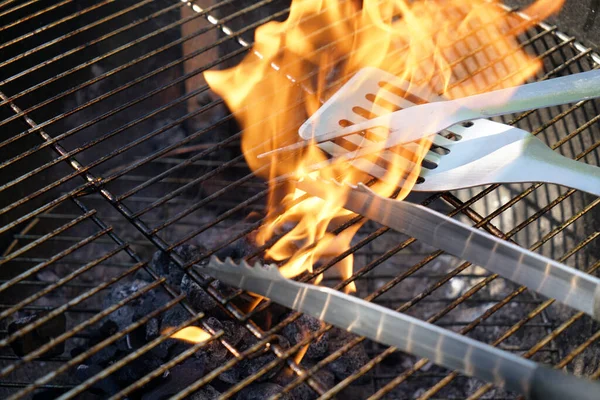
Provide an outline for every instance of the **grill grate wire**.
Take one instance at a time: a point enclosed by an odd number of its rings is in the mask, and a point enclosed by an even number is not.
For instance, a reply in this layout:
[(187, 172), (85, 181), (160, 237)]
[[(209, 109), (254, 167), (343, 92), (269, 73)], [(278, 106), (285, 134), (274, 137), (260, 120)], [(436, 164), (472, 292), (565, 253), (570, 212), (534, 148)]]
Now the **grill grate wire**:
[[(162, 112), (168, 111), (209, 90), (206, 86), (141, 111), (134, 108), (210, 68), (229, 62), (246, 52), (252, 43), (242, 37), (259, 25), (286, 15), (285, 6), (235, 31), (228, 24), (276, 1), (263, 1), (215, 19), (221, 10), (234, 1), (225, 1), (199, 10), (189, 18), (158, 22), (159, 18), (189, 5), (180, 2), (154, 1), (111, 9), (111, 13), (88, 24), (0, 62), (2, 69), (132, 11), (145, 11), (148, 15), (47, 60), (58, 61), (148, 22), (158, 24), (160, 28), (16, 92), (18, 79), (48, 67), (52, 63), (42, 62), (9, 76), (0, 75), (0, 125), (21, 133), (4, 138), (1, 147), (10, 149), (21, 140), (32, 140), (34, 134), (42, 138), (0, 165), (9, 170), (51, 149), (57, 154), (0, 186), (8, 194), (41, 175), (61, 171), (58, 179), (4, 205), (0, 214), (9, 216), (0, 231), (11, 238), (0, 263), (20, 266), (22, 273), (4, 277), (0, 292), (14, 292), (15, 287), (34, 286), (26, 278), (64, 262), (79, 269), (42, 289), (1, 307), (4, 320), (20, 310), (54, 310), (34, 324), (40, 325), (56, 314), (68, 312), (80, 321), (64, 334), (63, 341), (71, 340), (110, 313), (98, 307), (75, 308), (103, 290), (143, 269), (154, 281), (118, 305), (122, 306), (154, 287), (161, 287), (174, 298), (156, 313), (181, 304), (191, 313), (187, 325), (203, 319), (143, 261), (156, 248), (170, 252), (176, 246), (219, 231), (220, 225), (251, 209), (264, 210), (259, 203), (266, 194), (266, 185), (245, 171), (241, 155), (222, 163), (205, 160), (219, 151), (228, 151), (236, 147), (241, 131), (220, 141), (209, 141), (188, 159), (175, 158), (173, 153), (234, 119), (228, 114), (205, 127), (158, 150), (144, 147), (153, 139), (221, 105), (217, 99), (152, 129), (142, 127), (135, 138), (121, 147), (110, 140), (149, 121)], [(408, 313), (422, 304), (434, 304), (434, 310), (413, 311), (420, 317), (468, 333), (483, 325), (502, 331), (494, 343), (500, 345), (523, 328), (537, 333), (530, 345), (517, 350), (527, 358), (546, 351), (544, 345), (551, 344), (549, 363), (569, 365), (578, 354), (595, 345), (596, 331), (566, 355), (555, 339), (587, 317), (576, 314), (556, 320), (546, 314), (553, 302), (539, 299), (514, 286), (502, 296), (476, 297), (501, 277), (469, 273), (471, 266), (465, 262), (445, 273), (432, 274), (427, 268), (445, 255), (434, 249), (420, 249), (415, 241), (371, 224), (349, 251), (317, 268), (306, 280), (326, 271), (351, 252), (365, 259), (351, 278), (334, 286), (339, 289), (353, 281), (367, 281), (368, 292), (362, 296)], [(478, 227), (536, 250), (560, 237), (568, 237), (569, 245), (560, 250), (549, 249), (555, 259), (568, 262), (596, 243), (598, 230), (580, 236), (567, 230), (590, 215), (599, 201), (571, 200), (582, 195), (572, 190), (562, 192), (541, 184), (511, 187), (509, 200), (481, 208), (481, 203), (502, 189), (497, 185), (454, 194), (445, 193), (427, 197), (422, 202), (445, 209), (452, 216), (464, 215)], [(288, 392), (305, 380), (323, 398), (332, 398), (363, 375), (371, 375), (372, 398), (381, 398), (414, 379), (422, 379), (427, 390), (418, 398), (431, 398), (460, 376), (454, 373), (420, 374), (427, 360), (416, 360), (401, 373), (383, 373), (382, 362), (395, 351), (373, 345), (371, 362), (329, 390), (313, 375), (363, 340), (358, 337), (310, 368), (299, 365), (291, 358), (301, 347), (331, 327), (326, 326), (289, 350), (267, 346), (278, 358), (255, 375), (233, 386), (225, 395), (232, 396), (284, 360), (297, 377), (284, 391)], [(553, 149), (570, 148), (572, 157), (598, 163), (598, 139), (586, 148), (580, 137), (594, 127), (598, 114), (596, 102), (583, 102), (545, 115), (543, 110), (526, 113), (509, 122), (523, 125), (535, 134), (554, 135)], [(553, 27), (542, 25), (521, 42), (532, 47), (550, 66), (541, 78), (596, 67), (597, 55)], [(141, 56), (39, 101), (30, 95), (80, 71), (193, 20), (206, 17), (214, 18), (206, 28), (186, 37), (180, 37)], [(95, 376), (83, 385), (52, 383), (64, 372), (93, 354), (93, 349), (70, 361), (59, 358), (34, 381), (3, 381), (20, 368), (39, 363), (35, 356), (57, 344), (53, 342), (22, 359), (8, 357), (2, 368), (0, 386), (18, 399), (40, 388), (70, 388), (66, 398), (72, 398), (108, 374)], [(160, 66), (150, 66), (147, 72), (60, 113), (47, 110), (65, 98), (113, 78), (188, 40), (218, 30), (226, 34), (213, 44)], [(299, 316), (294, 314), (266, 331), (251, 320), (269, 307), (268, 301), (247, 314), (230, 302), (233, 298), (210, 288), (209, 292), (260, 341), (242, 354), (206, 324), (201, 325), (235, 357), (177, 395), (181, 399), (235, 365), (241, 359), (262, 350), (284, 326)], [(242, 46), (189, 73), (185, 73), (136, 97), (103, 111), (101, 102), (144, 84), (196, 56), (232, 41)], [(135, 116), (100, 137), (74, 147), (66, 142), (127, 110)], [(408, 253), (422, 258), (398, 275), (383, 276), (387, 283), (376, 289), (373, 285), (383, 278), (371, 276), (396, 255)], [(107, 5), (111, 2), (90, 2), (90, 6), (0, 45), (7, 48)], [(547, 203), (519, 224), (504, 224), (501, 217), (542, 191)], [(550, 230), (533, 243), (518, 235), (559, 208), (569, 218), (554, 221)], [(493, 304), (480, 315), (467, 321), (443, 321), (447, 314), (472, 301)], [(435, 294), (460, 275), (477, 282), (458, 297), (437, 299)], [(72, 286), (79, 276), (100, 266), (116, 270), (99, 285)], [(385, 298), (407, 280), (423, 278), (430, 284), (414, 296)], [(65, 304), (46, 306), (30, 305), (50, 293), (82, 289)], [(262, 220), (247, 225), (226, 240), (207, 248), (212, 255), (255, 230)], [(0, 31), (9, 30), (71, 2), (66, 0), (1, 26)], [(493, 320), (499, 311), (516, 304), (528, 304), (519, 319), (502, 323)], [(189, 192), (200, 184), (214, 182), (221, 179), (215, 192), (201, 199), (189, 198)], [(216, 201), (226, 210), (212, 218), (199, 218), (195, 215)], [(153, 379), (195, 352), (189, 351), (154, 371), (146, 378)], [(8, 2), (0, 3), (0, 18), (39, 2), (27, 2), (3, 11)], [(33, 328), (33, 324), (1, 340), (1, 349)], [(243, 202), (232, 201), (231, 194), (242, 187), (252, 194)], [(143, 379), (113, 397), (121, 399), (145, 383)], [(142, 156), (123, 167), (124, 154), (131, 150)], [(112, 371), (142, 354), (143, 350), (114, 363)], [(477, 399), (492, 388), (481, 384), (470, 394)], [(185, 269), (198, 260), (187, 262), (171, 252), (172, 260)], [(241, 177), (230, 182), (221, 175), (231, 168)], [(600, 265), (599, 261), (576, 262), (594, 272)], [(65, 120), (93, 109), (77, 123), (66, 124)], [(355, 217), (335, 230), (341, 232), (361, 218)], [(204, 173), (189, 176), (189, 167), (202, 168)], [(105, 145), (96, 158), (85, 153)], [(131, 331), (145, 323), (140, 320), (126, 329)], [(565, 200), (577, 206), (567, 213)], [(77, 175), (85, 178), (84, 185), (73, 181)], [(247, 259), (258, 257), (263, 249), (259, 249)], [(376, 245), (389, 236), (388, 245)], [(571, 133), (561, 138), (560, 129)], [(598, 377), (600, 369), (587, 374)], [(507, 395), (498, 390), (496, 399)], [(62, 168), (65, 160), (72, 170)]]

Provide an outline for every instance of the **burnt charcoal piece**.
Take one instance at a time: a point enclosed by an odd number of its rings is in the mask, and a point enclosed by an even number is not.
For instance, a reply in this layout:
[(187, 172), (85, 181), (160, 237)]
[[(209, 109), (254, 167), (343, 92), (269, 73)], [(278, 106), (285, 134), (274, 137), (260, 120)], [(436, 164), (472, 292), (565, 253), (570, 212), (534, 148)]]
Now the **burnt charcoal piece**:
[[(363, 343), (359, 343), (341, 356), (327, 365), (328, 369), (333, 373), (337, 379), (342, 380), (353, 374), (357, 370), (369, 361), (369, 358), (363, 345)], [(332, 329), (330, 333), (328, 353), (332, 353), (347, 343), (355, 337), (353, 334), (339, 329)], [(367, 376), (363, 376), (355, 380), (356, 384), (363, 384), (369, 381)]]
[[(24, 335), (13, 341), (10, 345), (13, 351), (17, 356), (22, 357), (37, 349), (62, 334), (66, 332), (66, 318), (64, 314), (60, 314)], [(46, 312), (42, 312), (17, 319), (11, 322), (8, 327), (8, 334), (11, 335), (14, 333), (47, 314)], [(41, 358), (49, 358), (57, 356), (64, 352), (65, 346), (64, 341), (54, 346), (42, 355)]]
[(249, 333), (245, 327), (239, 325), (232, 321), (223, 321), (224, 337), (227, 341), (229, 343), (233, 346), (235, 346), (241, 342), (241, 340)]
[(103, 348), (90, 357), (90, 363), (96, 364), (102, 366), (106, 366), (110, 363), (121, 357), (118, 356), (121, 351), (116, 343), (111, 345), (103, 347)]
[(186, 274), (184, 274), (180, 284), (181, 292), (185, 294), (191, 306), (198, 312), (208, 312), (217, 307), (217, 303), (213, 297), (205, 291), (202, 287)]
[[(321, 321), (308, 315), (302, 315), (300, 318), (288, 325), (283, 329), (282, 334), (294, 345), (304, 340), (310, 334), (319, 330), (323, 326)], [(327, 332), (318, 337), (313, 339), (306, 352), (305, 357), (312, 360), (320, 360), (326, 355), (329, 344), (329, 333)]]
[[(114, 377), (111, 375), (96, 382), (91, 387), (89, 391), (100, 396), (110, 396), (119, 392), (120, 388)], [(77, 367), (75, 371), (75, 376), (81, 383), (101, 372), (103, 368), (96, 365), (88, 365), (82, 364)]]
[(202, 377), (204, 373), (206, 362), (206, 358), (202, 355), (193, 355), (185, 360), (181, 363), (175, 366), (164, 375), (165, 377), (157, 387), (143, 395), (142, 400), (166, 399), (184, 389)]
[[(160, 332), (179, 326), (191, 318), (190, 314), (181, 306), (177, 305), (165, 311), (160, 317), (161, 318), (160, 327)], [(160, 359), (166, 359), (169, 355), (178, 354), (191, 346), (189, 343), (175, 339), (166, 339), (149, 352)]]
[(146, 353), (131, 361), (119, 369), (114, 374), (117, 381), (121, 387), (130, 385), (132, 383), (140, 379), (150, 372), (160, 367), (163, 363), (163, 361), (156, 357), (151, 353)]
[[(107, 320), (99, 328), (90, 329), (89, 333), (90, 337), (88, 343), (74, 348), (70, 351), (71, 357), (75, 357), (89, 349), (104, 340), (118, 332), (118, 326), (113, 320)], [(121, 351), (122, 348), (126, 348), (126, 338), (122, 338), (115, 343), (104, 347), (90, 357), (89, 364), (97, 364), (104, 366), (118, 358), (117, 354)]]
[(193, 394), (187, 399), (191, 400), (216, 400), (220, 397), (221, 393), (219, 392), (211, 386), (207, 385), (208, 386), (203, 387)]
[[(207, 369), (212, 369), (216, 368), (225, 361), (229, 354), (228, 350), (217, 340), (215, 340), (207, 344), (203, 349), (207, 357), (208, 361)], [(206, 324), (216, 331), (224, 330), (224, 326), (216, 317), (211, 317), (206, 320)]]
[(158, 336), (160, 332), (159, 331), (159, 322), (157, 318), (151, 318), (146, 324), (145, 328), (145, 332), (146, 340), (150, 341)]
[[(140, 290), (148, 283), (142, 280), (137, 279), (132, 282), (122, 282), (114, 286), (103, 299), (103, 306), (107, 308), (119, 302)], [(143, 303), (142, 299), (138, 298), (127, 303), (109, 315), (108, 318), (116, 323), (119, 329), (122, 330), (134, 321), (137, 310)]]
[[(271, 383), (260, 383), (258, 384), (254, 384), (247, 387), (240, 391), (236, 397), (236, 400), (261, 400), (268, 399), (276, 395), (280, 394), (283, 388), (277, 384)], [(291, 395), (286, 393), (282, 395), (281, 399), (286, 400), (295, 400)]]
[[(180, 266), (173, 262), (167, 253), (158, 250), (153, 256), (150, 265), (159, 275), (166, 278), (168, 283), (173, 286), (179, 286), (184, 275), (184, 271)], [(205, 249), (189, 244), (183, 244), (183, 245), (176, 247), (173, 251), (186, 262), (188, 262), (201, 256), (205, 251)], [(209, 260), (205, 260), (199, 264), (206, 264)]]
[[(313, 400), (318, 398), (318, 394), (305, 383), (302, 383), (290, 391), (290, 393), (295, 400)], [(324, 388), (328, 389), (334, 386), (334, 375), (330, 372), (322, 368), (321, 370), (317, 371), (313, 378), (322, 384)], [(288, 369), (287, 373), (281, 373), (275, 378), (275, 382), (283, 387), (286, 386), (298, 377), (292, 373)], [(311, 368), (303, 363), (302, 365), (306, 368)]]
[[(266, 365), (274, 361), (277, 357), (272, 352), (265, 350), (263, 355), (259, 351), (252, 356), (241, 361), (233, 367), (219, 375), (220, 380), (227, 383), (234, 384), (258, 372)], [(279, 365), (273, 368), (267, 373), (257, 380), (260, 382), (270, 379), (278, 373), (282, 367), (282, 362)], [(251, 347), (258, 340), (253, 336), (247, 336), (239, 350), (243, 351)], [(284, 350), (289, 349), (290, 345), (288, 340), (282, 336), (277, 336), (277, 340), (275, 340), (271, 343), (279, 345)]]
[(235, 242), (223, 248), (216, 253), (216, 255), (219, 259), (224, 260), (228, 257), (232, 258), (234, 260), (238, 260), (243, 258), (252, 253), (256, 248), (253, 242), (249, 238), (243, 237)]

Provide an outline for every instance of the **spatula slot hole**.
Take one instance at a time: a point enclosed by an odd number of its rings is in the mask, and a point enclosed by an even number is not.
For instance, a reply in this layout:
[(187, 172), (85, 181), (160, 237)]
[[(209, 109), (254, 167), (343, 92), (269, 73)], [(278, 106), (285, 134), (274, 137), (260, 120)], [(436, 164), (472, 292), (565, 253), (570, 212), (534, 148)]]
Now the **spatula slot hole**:
[(470, 121), (465, 121), (467, 122), (463, 122), (461, 125), (466, 128), (472, 127), (474, 124), (474, 123)]
[(374, 104), (383, 108), (387, 110), (387, 111), (394, 112), (400, 110), (401, 108), (393, 103), (386, 100), (371, 93), (370, 93), (365, 96), (366, 99)]
[(354, 125), (354, 123), (348, 120), (344, 119), (340, 120), (339, 119), (338, 124), (342, 127), (347, 127), (353, 125)]
[(416, 95), (396, 86), (388, 82), (381, 81), (378, 83), (379, 87), (380, 87), (390, 92), (411, 102), (417, 105), (428, 103), (429, 102), (425, 100)]
[(421, 163), (422, 167), (431, 170), (436, 169), (438, 166), (438, 164), (432, 161), (426, 159), (422, 159), (424, 160)]
[(439, 134), (449, 140), (454, 141), (460, 141), (462, 138), (462, 136), (452, 132), (448, 131), (443, 131)]
[(431, 151), (439, 155), (446, 155), (450, 153), (450, 150), (444, 147), (440, 146), (432, 145), (430, 149), (430, 151)]
[(377, 117), (377, 115), (361, 107), (357, 106), (356, 106), (352, 108), (352, 111), (356, 114), (366, 119), (372, 119), (376, 117)]

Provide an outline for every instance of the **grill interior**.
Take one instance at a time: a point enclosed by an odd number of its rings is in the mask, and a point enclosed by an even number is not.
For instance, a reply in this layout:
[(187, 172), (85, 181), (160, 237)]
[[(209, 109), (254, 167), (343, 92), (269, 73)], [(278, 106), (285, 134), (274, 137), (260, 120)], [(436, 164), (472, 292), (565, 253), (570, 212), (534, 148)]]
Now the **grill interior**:
[[(246, 327), (252, 345), (233, 344), (230, 332), (194, 308), (193, 300), (180, 293), (180, 274), (160, 271), (157, 262), (172, 263), (174, 271), (182, 271), (214, 254), (260, 261), (264, 248), (253, 247), (248, 240), (264, 220), (267, 183), (253, 176), (239, 150), (240, 129), (233, 116), (201, 79), (203, 70), (233, 66), (251, 49), (254, 28), (268, 21), (286, 19), (289, 3), (278, 0), (238, 0), (183, 2), (171, 0), (4, 1), (0, 2), (0, 193), (0, 319), (0, 392), (3, 398), (106, 398), (97, 389), (107, 376), (155, 356), (152, 351), (171, 340), (166, 332), (135, 342), (140, 330), (177, 312), (179, 326), (200, 325), (212, 335), (209, 344), (171, 348), (165, 358), (127, 385), (122, 384), (109, 395), (119, 398), (211, 398), (205, 388), (209, 386), (225, 397), (250, 398), (249, 390), (279, 378), (279, 398), (481, 398), (506, 399), (516, 395), (361, 338), (351, 337), (319, 359), (298, 361), (297, 351), (332, 328), (325, 325), (295, 343), (282, 344), (280, 334), (300, 316), (264, 302), (249, 312), (247, 295), (213, 284), (207, 290), (217, 306), (218, 319)], [(600, 376), (599, 327), (593, 320), (436, 249), (369, 221), (352, 241), (355, 269), (352, 278), (340, 284), (334, 265), (347, 253), (320, 266), (305, 281), (325, 271), (323, 284), (341, 289), (353, 280), (357, 286), (357, 295), (529, 358), (593, 378)], [(419, 202), (593, 275), (600, 266), (600, 200), (559, 186), (514, 184), (435, 194), (411, 194), (409, 201)], [(563, 155), (600, 166), (599, 102), (587, 101), (572, 105), (544, 109), (498, 119), (532, 132)], [(538, 80), (597, 68), (600, 56), (553, 26), (541, 23), (519, 36), (523, 47), (544, 62)], [(93, 342), (112, 312), (135, 310), (149, 296), (156, 298), (153, 307), (107, 335), (105, 341)], [(112, 343), (123, 343), (129, 349), (83, 379), (76, 371)], [(184, 381), (175, 378), (188, 375), (177, 368), (207, 349), (223, 354), (223, 359)], [(220, 378), (250, 360), (268, 356), (267, 361), (234, 384)], [(369, 357), (343, 374), (331, 373), (340, 363), (350, 365), (359, 346)], [(57, 328), (53, 341), (30, 348), (32, 334)], [(187, 244), (203, 247), (202, 252), (189, 254), (177, 247)], [(356, 217), (334, 228), (338, 234), (361, 218)], [(204, 278), (191, 272), (186, 279), (206, 285)], [(158, 262), (157, 249), (171, 257)]]

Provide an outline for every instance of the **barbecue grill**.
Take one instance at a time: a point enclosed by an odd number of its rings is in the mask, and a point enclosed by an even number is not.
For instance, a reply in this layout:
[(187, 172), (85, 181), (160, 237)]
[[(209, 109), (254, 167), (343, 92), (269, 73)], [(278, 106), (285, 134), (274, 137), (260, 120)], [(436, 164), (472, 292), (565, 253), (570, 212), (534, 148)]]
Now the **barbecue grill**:
[[(254, 302), (252, 297), (192, 272), (189, 267), (214, 255), (260, 261), (267, 246), (253, 246), (251, 236), (264, 221), (268, 184), (250, 172), (239, 149), (240, 128), (226, 107), (201, 79), (204, 70), (233, 66), (252, 49), (254, 29), (269, 21), (286, 19), (290, 3), (278, 0), (236, 0), (183, 2), (171, 0), (114, 1), (108, 0), (18, 1), (0, 1), (0, 117), (2, 158), (0, 190), (1, 312), (0, 391), (3, 398), (217, 398), (261, 398), (256, 393), (287, 398), (517, 398), (515, 394), (370, 341), (321, 325), (306, 331), (302, 316), (265, 301)], [(324, 272), (323, 284), (341, 290), (354, 281), (359, 296), (523, 356), (593, 379), (600, 377), (599, 326), (591, 319), (477, 267), (370, 221), (359, 230), (347, 251), (298, 278), (306, 282)], [(408, 198), (593, 275), (600, 266), (600, 200), (579, 192), (552, 185), (510, 184), (432, 194), (413, 194)], [(599, 104), (595, 100), (497, 118), (533, 133), (562, 155), (600, 166)], [(521, 47), (544, 62), (536, 80), (596, 69), (600, 55), (553, 25), (540, 21), (519, 36)], [(207, 332), (209, 340), (190, 345), (170, 338), (172, 330), (195, 325)], [(355, 263), (353, 276), (341, 282), (334, 266), (352, 253)], [(301, 357), (307, 344), (322, 342), (329, 337), (320, 358)], [(362, 219), (358, 215), (339, 224), (333, 232), (337, 235)], [(504, 8), (515, 25), (529, 17), (514, 9)], [(210, 311), (198, 313), (198, 302), (211, 303)], [(289, 127), (295, 130), (306, 116), (300, 115)], [(511, 74), (499, 68), (497, 80)], [(206, 288), (196, 293), (190, 287)]]

